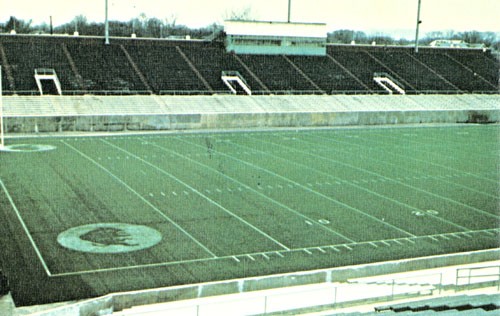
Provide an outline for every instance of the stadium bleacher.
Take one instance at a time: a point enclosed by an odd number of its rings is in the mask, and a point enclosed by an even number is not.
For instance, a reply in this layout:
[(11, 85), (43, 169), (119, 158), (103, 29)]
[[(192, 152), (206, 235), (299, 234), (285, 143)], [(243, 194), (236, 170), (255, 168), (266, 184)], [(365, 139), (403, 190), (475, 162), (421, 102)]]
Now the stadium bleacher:
[(402, 312), (408, 312), (412, 313), (419, 312), (437, 312), (441, 315), (449, 314), (448, 312), (454, 313), (459, 312), (465, 312), (460, 315), (468, 315), (475, 310), (476, 312), (483, 311), (494, 311), (500, 309), (500, 294), (483, 294), (479, 295), (461, 295), (449, 297), (443, 297), (391, 305), (388, 305), (375, 308), (376, 312), (384, 312), (391, 311), (399, 314), (400, 316)]
[(221, 43), (195, 40), (113, 39), (110, 45), (105, 45), (100, 38), (48, 36), (20, 36), (0, 35), (0, 62), (10, 72), (3, 75), (3, 89), (8, 94), (34, 94), (38, 92), (33, 76), (35, 67), (54, 68), (61, 82), (63, 94), (98, 94), (104, 91), (117, 94), (143, 94), (151, 90), (157, 94), (209, 94), (230, 92), (221, 79), (221, 71), (237, 71), (243, 76), (254, 91), (275, 94), (303, 94), (388, 93), (373, 81), (375, 71), (387, 73), (402, 83), (407, 93), (498, 92), (498, 61), (493, 58), (491, 52), (480, 49), (463, 49), (423, 48), (416, 55), (410, 47), (394, 47), (351, 45), (328, 45), (327, 56), (237, 55), (226, 52)]

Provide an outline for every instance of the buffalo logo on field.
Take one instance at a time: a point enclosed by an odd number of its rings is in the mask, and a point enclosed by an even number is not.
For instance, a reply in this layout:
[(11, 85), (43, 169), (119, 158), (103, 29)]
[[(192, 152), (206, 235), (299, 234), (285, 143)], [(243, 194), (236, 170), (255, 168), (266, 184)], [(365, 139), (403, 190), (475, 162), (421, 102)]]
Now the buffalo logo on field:
[(161, 241), (162, 237), (160, 233), (156, 230), (147, 226), (118, 223), (99, 223), (73, 227), (59, 234), (57, 238), (58, 243), (64, 247), (69, 249), (83, 252), (100, 253), (117, 253), (135, 251), (152, 247)]
[(99, 227), (80, 236), (80, 239), (90, 241), (95, 245), (106, 246), (114, 245), (135, 246), (139, 245), (138, 243), (130, 244), (134, 237), (124, 230), (112, 227)]

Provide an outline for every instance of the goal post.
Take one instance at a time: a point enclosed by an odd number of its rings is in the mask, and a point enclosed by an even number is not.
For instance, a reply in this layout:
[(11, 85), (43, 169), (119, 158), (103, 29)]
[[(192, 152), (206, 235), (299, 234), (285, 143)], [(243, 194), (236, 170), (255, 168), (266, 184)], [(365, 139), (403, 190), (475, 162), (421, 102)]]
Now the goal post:
[(5, 147), (4, 138), (4, 133), (3, 114), (3, 99), (2, 80), (2, 67), (0, 64), (0, 149), (2, 149)]

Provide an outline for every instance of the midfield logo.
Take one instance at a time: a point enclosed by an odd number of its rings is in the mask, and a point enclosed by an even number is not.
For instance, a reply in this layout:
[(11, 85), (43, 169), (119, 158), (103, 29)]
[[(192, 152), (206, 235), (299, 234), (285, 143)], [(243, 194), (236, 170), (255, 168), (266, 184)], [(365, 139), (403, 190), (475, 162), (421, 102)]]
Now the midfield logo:
[(59, 234), (57, 238), (58, 243), (64, 247), (69, 249), (83, 252), (100, 253), (118, 253), (136, 251), (152, 247), (161, 241), (162, 235), (156, 230), (147, 226), (118, 223), (99, 223), (80, 226), (71, 228)]

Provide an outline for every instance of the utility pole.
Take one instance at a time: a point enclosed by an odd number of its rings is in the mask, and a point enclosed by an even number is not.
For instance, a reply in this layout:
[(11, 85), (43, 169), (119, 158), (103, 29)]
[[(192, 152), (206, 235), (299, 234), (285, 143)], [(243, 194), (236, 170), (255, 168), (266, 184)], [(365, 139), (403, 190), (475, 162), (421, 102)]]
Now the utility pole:
[(418, 0), (417, 18), (416, 28), (415, 45), (415, 53), (418, 53), (419, 37), (419, 27), (422, 22), (420, 19), (420, 18), (421, 0)]
[(108, 0), (105, 0), (105, 44), (108, 45), (110, 44), (109, 39), (109, 30), (108, 13)]
[(291, 21), (291, 0), (289, 0), (288, 3), (288, 23), (292, 22)]

